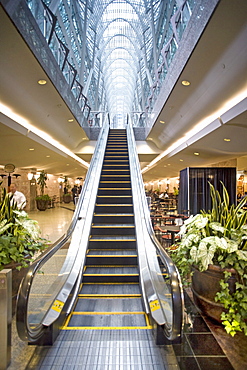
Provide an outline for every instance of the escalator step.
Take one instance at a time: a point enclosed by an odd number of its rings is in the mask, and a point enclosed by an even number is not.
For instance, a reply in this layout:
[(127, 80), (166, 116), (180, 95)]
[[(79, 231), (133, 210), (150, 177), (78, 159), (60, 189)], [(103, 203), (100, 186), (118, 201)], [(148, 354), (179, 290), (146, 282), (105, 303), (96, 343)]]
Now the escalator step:
[(137, 256), (133, 256), (113, 255), (106, 255), (108, 256), (102, 255), (87, 255), (86, 264), (89, 265), (100, 265), (98, 266), (105, 265), (121, 265), (121, 266), (126, 264), (126, 265), (130, 264), (131, 265), (137, 264)]
[(144, 312), (130, 313), (125, 313), (125, 312), (113, 314), (105, 313), (101, 312), (97, 314), (93, 312), (92, 314), (79, 312), (72, 314), (68, 327), (80, 327), (111, 328), (119, 329), (124, 328), (147, 328), (148, 326), (146, 318)]
[(96, 298), (88, 297), (90, 298), (83, 297), (85, 298), (79, 298), (74, 312), (105, 312), (103, 313), (112, 312), (139, 312), (143, 311), (142, 301), (141, 298), (135, 297), (119, 297), (112, 298), (114, 297), (106, 298), (107, 297)]
[(109, 296), (113, 295), (114, 296), (126, 295), (130, 296), (137, 295), (137, 296), (141, 295), (140, 287), (138, 282), (134, 282), (132, 283), (83, 283), (79, 294), (85, 296), (96, 295), (105, 296), (103, 295)]
[(87, 251), (87, 255), (98, 255), (111, 256), (115, 255), (130, 256), (137, 256), (137, 252), (136, 249), (90, 249)]

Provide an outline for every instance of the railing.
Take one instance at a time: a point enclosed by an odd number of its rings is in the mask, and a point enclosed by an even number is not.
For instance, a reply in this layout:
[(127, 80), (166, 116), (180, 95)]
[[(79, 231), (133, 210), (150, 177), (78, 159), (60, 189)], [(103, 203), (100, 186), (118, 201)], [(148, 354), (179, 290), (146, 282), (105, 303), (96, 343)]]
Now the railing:
[(187, 26), (192, 14), (192, 11), (196, 2), (195, 0), (184, 0), (180, 6), (176, 11), (171, 17), (169, 21), (169, 26), (166, 30), (163, 38), (165, 43), (161, 49), (160, 55), (157, 56), (157, 59), (162, 61), (155, 72), (156, 79), (150, 89), (149, 94), (146, 100), (146, 105), (145, 107), (146, 113), (150, 113), (152, 110), (156, 100), (159, 95), (160, 89), (168, 73), (169, 67), (171, 63), (174, 58), (183, 34)]
[(173, 340), (178, 339), (181, 335), (182, 330), (184, 305), (182, 287), (179, 274), (176, 267), (167, 253), (162, 248), (155, 236), (151, 223), (150, 214), (145, 194), (135, 142), (132, 126), (130, 122), (127, 125), (127, 132), (131, 178), (134, 212), (140, 273), (141, 282), (146, 310), (158, 325), (162, 326), (167, 340)]
[[(101, 170), (109, 128), (109, 122), (107, 121), (101, 131), (95, 150), (75, 212), (70, 226), (67, 232), (29, 267), (27, 274), (21, 284), (18, 296), (16, 317), (18, 334), (22, 340), (26, 340), (32, 343), (37, 343), (43, 340), (42, 338), (46, 336), (46, 343), (51, 345), (52, 339), (48, 335), (52, 335), (48, 329), (58, 318), (61, 314), (66, 315), (69, 313), (77, 295), (81, 278), (82, 268), (86, 254), (87, 245), (89, 236)], [(65, 248), (67, 243), (69, 244), (69, 249)]]
[(57, 18), (51, 11), (47, 5), (42, 1), (40, 1), (40, 6), (37, 6), (37, 1), (28, 1), (28, 5), (33, 14), (42, 33), (46, 40), (48, 45), (54, 56), (69, 86), (79, 105), (85, 119), (88, 120), (90, 113), (91, 109), (87, 101), (87, 97), (83, 93), (83, 87), (78, 79), (78, 73), (76, 69), (69, 60), (69, 55), (71, 52), (57, 34), (56, 29)]

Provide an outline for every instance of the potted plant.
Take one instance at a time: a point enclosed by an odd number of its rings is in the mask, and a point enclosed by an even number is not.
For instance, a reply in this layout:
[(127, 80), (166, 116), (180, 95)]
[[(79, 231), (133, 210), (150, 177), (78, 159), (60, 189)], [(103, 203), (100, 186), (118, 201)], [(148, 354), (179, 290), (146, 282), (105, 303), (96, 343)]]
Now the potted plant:
[(69, 193), (69, 190), (71, 187), (69, 183), (68, 177), (66, 176), (64, 176), (64, 188), (63, 201), (66, 203), (70, 203), (70, 202), (72, 199), (71, 193)]
[(49, 203), (51, 202), (51, 198), (46, 194), (44, 194), (44, 190), (46, 186), (46, 182), (48, 179), (47, 173), (43, 170), (42, 170), (39, 175), (38, 179), (37, 180), (37, 184), (39, 185), (40, 191), (40, 196), (39, 194), (36, 198), (36, 202), (38, 210), (43, 211), (45, 211), (48, 207)]
[(15, 301), (21, 280), (25, 273), (25, 269), (30, 263), (34, 255), (44, 250), (48, 246), (46, 240), (40, 237), (40, 230), (37, 221), (30, 219), (25, 211), (19, 211), (16, 204), (10, 205), (11, 197), (7, 194), (6, 189), (0, 188), (0, 271), (3, 269), (12, 269), (12, 291), (13, 313), (14, 315), (15, 305)]
[(202, 312), (217, 320), (221, 321), (227, 332), (234, 336), (237, 331), (243, 331), (247, 336), (247, 226), (246, 222), (247, 218), (247, 210), (242, 210), (247, 201), (247, 197), (242, 200), (237, 206), (233, 205), (229, 206), (229, 197), (226, 189), (223, 183), (221, 183), (223, 187), (223, 196), (221, 197), (218, 191), (210, 184), (210, 193), (212, 201), (212, 209), (207, 212), (203, 210), (198, 214), (186, 220), (180, 231), (181, 239), (175, 250), (171, 250), (172, 257), (180, 272), (182, 278), (185, 283), (189, 282), (191, 277), (191, 286), (195, 302)]

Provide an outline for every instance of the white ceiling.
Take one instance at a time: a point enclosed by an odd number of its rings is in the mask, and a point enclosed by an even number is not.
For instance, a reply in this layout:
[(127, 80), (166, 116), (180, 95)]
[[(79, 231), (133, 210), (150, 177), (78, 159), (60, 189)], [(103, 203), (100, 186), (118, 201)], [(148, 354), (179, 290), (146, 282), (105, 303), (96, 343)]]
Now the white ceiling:
[[(138, 142), (138, 149), (142, 168), (176, 141), (185, 135), (198, 123), (210, 116), (209, 122), (214, 122), (203, 132), (196, 134), (193, 139), (186, 139), (184, 144), (166, 156), (143, 175), (145, 181), (169, 177), (178, 176), (180, 170), (189, 166), (207, 166), (237, 158), (238, 169), (247, 171), (247, 102), (246, 98), (247, 82), (247, 1), (240, 0), (236, 3), (231, 0), (221, 0), (211, 20), (158, 117), (149, 135), (147, 142)], [(20, 117), (51, 137), (86, 161), (90, 161), (94, 149), (95, 143), (88, 140), (84, 131), (79, 125), (31, 52), (0, 6), (0, 51), (0, 102), (11, 110), (19, 118), (11, 119), (0, 112), (0, 166), (12, 162), (16, 167), (44, 169), (49, 173), (84, 177), (87, 168), (51, 145), (51, 140), (43, 140), (45, 134), (41, 134), (41, 138), (17, 123)], [(183, 79), (189, 80), (191, 84), (188, 88), (180, 85)], [(40, 79), (48, 80), (47, 85), (41, 86), (36, 83)], [(236, 102), (243, 100), (241, 104), (228, 103), (237, 98)], [(225, 142), (223, 138), (230, 138), (231, 142)], [(74, 122), (68, 123), (69, 118), (74, 118)], [(200, 156), (195, 156), (193, 152), (199, 152)], [(165, 124), (158, 123), (161, 119)], [(29, 148), (35, 148), (30, 153)]]

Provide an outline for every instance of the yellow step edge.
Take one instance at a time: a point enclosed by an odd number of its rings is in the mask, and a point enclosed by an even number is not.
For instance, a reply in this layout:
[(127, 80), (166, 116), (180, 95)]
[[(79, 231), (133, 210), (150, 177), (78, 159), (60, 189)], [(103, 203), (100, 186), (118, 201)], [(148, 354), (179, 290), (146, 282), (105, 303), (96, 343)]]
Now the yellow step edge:
[(74, 316), (73, 315), (77, 316), (75, 315), (133, 315), (143, 315), (146, 313), (144, 312), (126, 312), (111, 312), (113, 311), (107, 312), (91, 312), (75, 311), (70, 315)]
[(115, 228), (133, 228), (136, 226), (132, 225), (92, 225), (93, 228), (110, 228), (108, 227)]
[[(90, 241), (125, 241), (123, 242), (132, 241), (136, 241), (136, 239), (135, 238), (127, 239), (117, 239), (109, 238), (105, 239), (93, 238), (93, 237), (94, 236), (90, 236), (90, 240)], [(94, 240), (91, 240), (92, 237), (93, 239)]]
[[(124, 255), (108, 254), (105, 255), (97, 254), (94, 255), (94, 254), (91, 255), (87, 254), (87, 257), (100, 257), (98, 258), (103, 257), (118, 257), (116, 258), (125, 257), (137, 257), (137, 254), (133, 255), (132, 254), (128, 255)], [(166, 274), (162, 274), (162, 276), (164, 275)], [(55, 273), (54, 275), (56, 275)]]
[(140, 298), (143, 296), (140, 294), (105, 294), (86, 294), (80, 293), (82, 294), (78, 294), (78, 298), (84, 299), (93, 298), (101, 299), (105, 298), (110, 299), (119, 299), (120, 297), (127, 298)]
[(148, 330), (146, 329), (151, 330), (154, 328), (150, 325), (149, 326), (139, 327), (72, 327), (64, 326), (59, 329), (61, 330)]
[(82, 286), (85, 285), (139, 285), (139, 282), (84, 282), (83, 281)]
[(132, 195), (97, 195), (97, 197), (102, 198), (132, 198)]
[(144, 314), (146, 322), (146, 326), (137, 326), (115, 327), (78, 327), (67, 326), (69, 323), (71, 317), (71, 313), (68, 317), (66, 321), (64, 326), (60, 327), (61, 330), (142, 330), (153, 329), (153, 327), (150, 323), (148, 315), (145, 312)]
[(83, 273), (83, 276), (92, 277), (100, 276), (101, 277), (108, 277), (112, 276), (117, 277), (115, 276), (122, 277), (130, 277), (139, 276), (139, 274), (91, 274)]
[(119, 206), (123, 207), (121, 206), (126, 207), (130, 207), (134, 205), (132, 203), (126, 204), (119, 204), (121, 203), (117, 204), (118, 203), (114, 204), (109, 204), (111, 205), (107, 204), (103, 204), (98, 203), (94, 204), (97, 206), (106, 207), (112, 206), (113, 207), (119, 207)]
[[(101, 268), (105, 267), (108, 268), (117, 268), (122, 267), (120, 268), (128, 267), (132, 267), (133, 268), (138, 266), (136, 265), (126, 265), (128, 266), (124, 265), (100, 265), (100, 269)], [(85, 268), (98, 268), (99, 266), (99, 265), (95, 265), (95, 264), (93, 265), (86, 265)], [(101, 275), (110, 275), (107, 273), (105, 274), (98, 274)], [(125, 275), (125, 274), (120, 274), (122, 275), (121, 276)], [(131, 275), (133, 274), (127, 274), (126, 275)], [(115, 275), (117, 274), (112, 274)], [(137, 275), (136, 273), (135, 275)]]
[(134, 216), (134, 214), (132, 213), (94, 213), (94, 216), (98, 217), (103, 216), (112, 216), (119, 217), (123, 216), (125, 217)]

